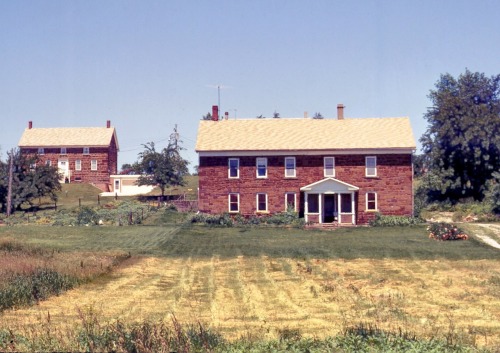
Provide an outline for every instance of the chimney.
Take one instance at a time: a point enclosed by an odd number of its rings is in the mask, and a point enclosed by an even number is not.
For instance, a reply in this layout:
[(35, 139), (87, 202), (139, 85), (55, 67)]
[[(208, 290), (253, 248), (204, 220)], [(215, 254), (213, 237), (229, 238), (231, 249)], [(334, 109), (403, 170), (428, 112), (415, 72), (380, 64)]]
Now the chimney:
[(306, 111), (304, 111), (304, 118), (307, 119), (308, 117), (308, 112)]
[(214, 121), (218, 121), (219, 119), (218, 111), (219, 107), (217, 105), (213, 105), (212, 108), (212, 120)]
[(106, 127), (109, 128), (111, 127), (111, 123), (110, 120), (107, 120)]
[(29, 121), (28, 124), (28, 129), (32, 129), (33, 125), (32, 121)]
[(344, 105), (342, 104), (338, 104), (337, 107), (337, 119), (339, 120), (343, 120), (344, 118)]
[(225, 112), (225, 120), (228, 120), (229, 116), (229, 113), (227, 112)]

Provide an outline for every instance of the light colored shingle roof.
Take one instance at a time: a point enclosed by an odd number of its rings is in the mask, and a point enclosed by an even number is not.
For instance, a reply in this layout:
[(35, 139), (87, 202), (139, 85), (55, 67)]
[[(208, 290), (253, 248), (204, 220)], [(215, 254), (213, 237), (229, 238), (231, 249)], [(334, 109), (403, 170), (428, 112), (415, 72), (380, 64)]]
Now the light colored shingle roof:
[(211, 121), (200, 121), (196, 147), (196, 151), (201, 152), (230, 151), (253, 151), (340, 150), (363, 149), (415, 149), (416, 146), (409, 118), (378, 118), (346, 119), (340, 120), (332, 119), (293, 118), (233, 120)]
[(25, 129), (18, 144), (19, 147), (68, 147), (72, 146), (79, 147), (96, 147), (109, 146), (114, 135), (118, 149), (118, 142), (116, 138), (116, 132), (114, 127), (84, 127), (82, 128), (30, 128)]

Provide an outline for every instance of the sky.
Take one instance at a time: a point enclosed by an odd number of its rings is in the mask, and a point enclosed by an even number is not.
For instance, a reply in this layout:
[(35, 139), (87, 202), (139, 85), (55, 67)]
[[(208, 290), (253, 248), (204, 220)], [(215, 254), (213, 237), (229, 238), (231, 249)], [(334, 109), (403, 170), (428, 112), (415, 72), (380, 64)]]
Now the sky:
[(44, 1), (0, 0), (0, 155), (5, 160), (7, 151), (16, 146), (29, 121), (33, 121), (33, 127), (70, 127), (105, 126), (108, 119), (116, 129), (120, 148), (119, 165), (135, 162), (145, 143), (154, 142), (159, 149), (165, 147), (176, 125), (184, 148), (183, 155), (194, 167), (198, 162), (195, 146), (198, 122), (220, 99), (220, 112), (228, 111), (230, 119), (254, 118), (260, 115), (271, 118), (276, 111), (283, 117), (303, 117), (305, 112), (312, 116), (317, 112), (326, 118), (336, 118), (336, 104), (345, 104), (345, 118), (382, 117), (410, 117), (419, 153), (419, 139), (428, 127), (424, 115), (431, 103), (427, 96), (443, 73), (457, 77), (467, 69), (490, 76), (500, 74), (500, 2), (495, 0), (379, 0), (320, 0), (310, 1), (280, 0), (191, 0), (139, 1), (81, 0)]

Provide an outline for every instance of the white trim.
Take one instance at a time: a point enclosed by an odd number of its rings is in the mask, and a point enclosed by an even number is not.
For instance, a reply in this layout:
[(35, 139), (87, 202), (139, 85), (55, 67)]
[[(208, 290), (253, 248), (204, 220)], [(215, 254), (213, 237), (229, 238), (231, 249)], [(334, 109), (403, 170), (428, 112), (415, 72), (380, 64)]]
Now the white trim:
[[(375, 212), (378, 211), (378, 196), (377, 192), (371, 191), (367, 192), (366, 191), (365, 198), (365, 211)], [(368, 195), (370, 194), (374, 194), (375, 196), (375, 209), (369, 209), (368, 206)]]
[(326, 178), (300, 188), (301, 191), (310, 191), (314, 192), (325, 193), (320, 186), (324, 185), (333, 184), (337, 186), (336, 188), (332, 188), (332, 186), (327, 186), (330, 191), (329, 193), (339, 193), (351, 191), (356, 191), (360, 189), (355, 186), (341, 181), (337, 179), (331, 178)]
[[(285, 178), (295, 178), (296, 176), (296, 157), (290, 156), (288, 156), (284, 158), (285, 176)], [(287, 169), (287, 159), (292, 159), (293, 161), (293, 169)], [(293, 175), (287, 175), (287, 171), (289, 171), (289, 170), (293, 171)]]
[[(323, 158), (323, 164), (324, 176), (327, 177), (335, 177), (335, 157), (331, 156), (327, 156)], [(328, 159), (332, 159), (332, 172), (331, 174), (327, 174), (326, 161)]]
[[(256, 194), (256, 212), (259, 213), (263, 213), (268, 212), (268, 194), (266, 193), (260, 192)], [(265, 197), (265, 210), (259, 210), (259, 197), (260, 195), (264, 195)]]
[[(375, 156), (365, 156), (365, 176), (368, 177), (377, 177), (377, 157)], [(374, 159), (374, 167), (368, 167), (368, 160), (370, 159)], [(374, 174), (370, 174), (368, 173), (369, 169), (374, 169)]]
[(238, 156), (251, 156), (255, 157), (260, 156), (289, 156), (291, 153), (297, 156), (304, 155), (308, 156), (319, 155), (358, 155), (375, 154), (379, 155), (386, 154), (411, 154), (417, 149), (413, 148), (395, 148), (379, 149), (373, 148), (375, 149), (363, 149), (323, 150), (269, 150), (265, 151), (261, 150), (247, 151), (240, 151), (236, 150), (226, 151), (196, 151), (200, 157), (228, 157), (237, 155)]
[[(228, 196), (228, 212), (231, 213), (239, 213), (240, 211), (240, 194), (238, 193), (229, 193)], [(236, 211), (232, 210), (231, 209), (231, 195), (236, 195), (237, 199), (237, 209)]]
[[(265, 157), (257, 157), (256, 160), (256, 177), (260, 179), (264, 179), (267, 178), (268, 174), (268, 165), (267, 158)], [(263, 164), (265, 167), (265, 174), (263, 175), (259, 175), (259, 162), (260, 161), (265, 163), (261, 163), (260, 164)]]
[(294, 192), (285, 192), (285, 212), (288, 211), (288, 205), (289, 205), (287, 201), (288, 195), (293, 195), (293, 204), (294, 212), (297, 212), (297, 194)]
[[(240, 167), (240, 162), (239, 158), (229, 158), (228, 161), (228, 178), (231, 179), (239, 179), (239, 175), (240, 175), (239, 171)], [(230, 165), (233, 160), (237, 162), (236, 173), (238, 175), (234, 176), (231, 176), (231, 167)]]

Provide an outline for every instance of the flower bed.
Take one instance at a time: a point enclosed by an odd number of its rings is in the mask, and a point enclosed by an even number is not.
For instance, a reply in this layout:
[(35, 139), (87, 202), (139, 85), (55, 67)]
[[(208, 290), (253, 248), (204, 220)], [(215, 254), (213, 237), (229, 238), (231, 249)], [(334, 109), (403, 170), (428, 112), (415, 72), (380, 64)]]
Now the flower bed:
[(453, 224), (441, 222), (439, 223), (431, 223), (427, 229), (429, 233), (429, 237), (438, 240), (467, 240), (468, 236), (463, 230)]

